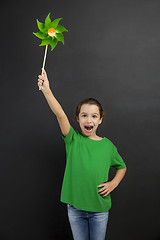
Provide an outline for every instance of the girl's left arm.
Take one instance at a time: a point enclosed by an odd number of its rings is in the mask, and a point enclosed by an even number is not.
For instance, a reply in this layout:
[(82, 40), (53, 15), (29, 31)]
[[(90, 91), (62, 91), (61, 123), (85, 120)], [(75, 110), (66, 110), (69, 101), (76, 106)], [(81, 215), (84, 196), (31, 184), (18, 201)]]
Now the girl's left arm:
[(116, 171), (115, 177), (112, 179), (112, 183), (114, 183), (116, 187), (117, 187), (122, 180), (125, 175), (126, 171), (127, 171), (127, 167), (123, 168), (125, 169), (120, 169)]
[(98, 188), (103, 187), (98, 191), (99, 195), (103, 195), (104, 198), (106, 196), (116, 188), (122, 180), (125, 175), (125, 174), (127, 170), (126, 166), (124, 169), (118, 169), (116, 172), (115, 176), (112, 180), (112, 181), (101, 184), (96, 187)]

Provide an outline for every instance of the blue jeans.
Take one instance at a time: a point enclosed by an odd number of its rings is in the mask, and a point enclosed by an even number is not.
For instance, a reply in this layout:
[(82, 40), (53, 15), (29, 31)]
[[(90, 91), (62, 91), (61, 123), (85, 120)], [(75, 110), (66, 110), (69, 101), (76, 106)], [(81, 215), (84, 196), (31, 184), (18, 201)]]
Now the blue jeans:
[(67, 203), (68, 216), (72, 232), (74, 240), (105, 240), (105, 237), (107, 226), (109, 214), (109, 210), (108, 212), (94, 212), (79, 210), (73, 207), (72, 205), (68, 204)]

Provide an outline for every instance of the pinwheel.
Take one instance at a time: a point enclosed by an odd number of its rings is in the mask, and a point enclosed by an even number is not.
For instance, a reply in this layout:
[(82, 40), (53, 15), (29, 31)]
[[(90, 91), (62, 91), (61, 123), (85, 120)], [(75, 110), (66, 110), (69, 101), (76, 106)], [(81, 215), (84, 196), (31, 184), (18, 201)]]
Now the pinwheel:
[(38, 46), (46, 46), (45, 51), (43, 62), (42, 73), (45, 65), (46, 58), (48, 46), (49, 44), (51, 47), (51, 51), (56, 47), (58, 42), (62, 42), (64, 45), (64, 37), (62, 32), (68, 31), (66, 28), (61, 25), (59, 25), (59, 21), (63, 18), (58, 18), (53, 21), (51, 21), (50, 17), (50, 13), (49, 13), (45, 20), (45, 23), (42, 23), (38, 21), (38, 19), (37, 18), (37, 23), (39, 31), (36, 33), (33, 32), (34, 35), (42, 40), (41, 44)]

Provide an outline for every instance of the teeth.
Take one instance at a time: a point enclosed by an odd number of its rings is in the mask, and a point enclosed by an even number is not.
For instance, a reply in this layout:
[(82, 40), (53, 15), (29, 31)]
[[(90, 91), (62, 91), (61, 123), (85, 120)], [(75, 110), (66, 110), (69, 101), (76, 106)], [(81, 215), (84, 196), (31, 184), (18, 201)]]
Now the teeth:
[(93, 126), (85, 126), (86, 131), (88, 132), (92, 132)]
[(85, 128), (85, 131), (88, 132), (92, 132), (92, 129), (89, 129)]

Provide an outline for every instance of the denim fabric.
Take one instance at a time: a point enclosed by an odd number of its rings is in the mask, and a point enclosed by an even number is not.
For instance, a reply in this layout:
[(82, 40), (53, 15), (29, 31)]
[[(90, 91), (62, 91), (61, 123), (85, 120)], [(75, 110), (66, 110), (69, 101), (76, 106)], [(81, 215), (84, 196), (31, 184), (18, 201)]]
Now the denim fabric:
[(79, 210), (73, 207), (72, 205), (68, 204), (67, 205), (68, 216), (72, 232), (74, 240), (105, 240), (105, 237), (107, 226), (109, 214), (109, 211), (105, 212), (94, 212)]

